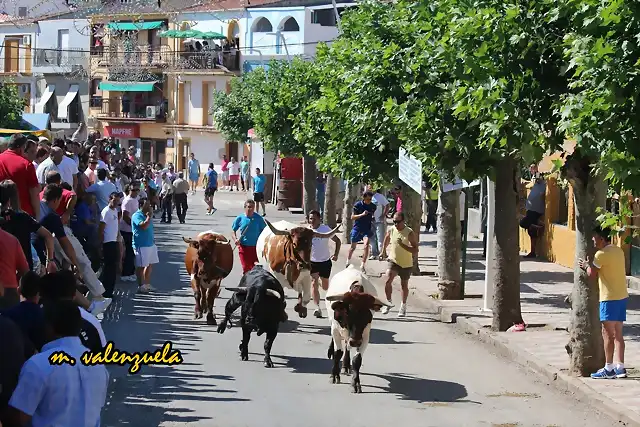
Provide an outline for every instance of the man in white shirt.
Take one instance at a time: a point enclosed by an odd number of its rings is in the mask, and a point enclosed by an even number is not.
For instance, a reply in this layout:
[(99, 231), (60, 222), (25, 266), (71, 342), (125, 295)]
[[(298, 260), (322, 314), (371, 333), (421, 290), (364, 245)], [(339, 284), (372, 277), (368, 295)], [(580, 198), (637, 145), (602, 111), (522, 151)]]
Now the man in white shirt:
[(59, 166), (64, 156), (63, 150), (58, 147), (52, 147), (49, 154), (49, 157), (41, 163), (36, 170), (36, 174), (38, 181), (42, 186), (46, 185), (46, 177), (50, 171), (60, 172), (60, 168)]
[(162, 172), (162, 185), (160, 194), (162, 202), (162, 210), (161, 223), (166, 223), (170, 224), (172, 220), (172, 201), (174, 192), (174, 188), (172, 183), (166, 173)]
[(178, 172), (178, 178), (173, 182), (174, 192), (174, 201), (178, 218), (180, 223), (184, 224), (188, 207), (187, 200), (187, 194), (189, 190), (189, 184), (184, 178), (183, 172)]
[(101, 277), (101, 281), (105, 289), (104, 296), (108, 298), (112, 298), (115, 285), (119, 261), (118, 252), (118, 247), (119, 217), (117, 209), (120, 204), (119, 192), (110, 193), (108, 205), (101, 211), (101, 216), (98, 236), (100, 240), (102, 251), (103, 264)]
[[(382, 246), (384, 241), (384, 237), (386, 233), (386, 217), (390, 207), (388, 199), (378, 189), (374, 193), (372, 200), (376, 207), (372, 224), (373, 237), (370, 239), (371, 253), (370, 259), (377, 259), (382, 251)], [(370, 185), (367, 191), (372, 191)]]
[[(335, 244), (335, 249), (332, 257), (329, 246), (329, 239), (325, 238), (314, 237), (312, 241), (311, 258), (311, 267), (310, 269), (313, 280), (313, 299), (316, 306), (314, 313), (315, 318), (322, 318), (322, 312), (319, 304), (320, 300), (320, 296), (318, 283), (319, 279), (325, 292), (328, 288), (330, 275), (332, 268), (332, 261), (337, 261), (341, 245), (340, 239), (335, 235), (330, 238)], [(308, 223), (314, 231), (321, 233), (331, 232), (331, 228), (326, 225), (322, 224), (320, 212), (313, 210), (308, 213)]]
[[(61, 175), (63, 182), (65, 182), (72, 186), (73, 190), (77, 188), (77, 182), (78, 164), (72, 158), (65, 155), (66, 145), (65, 140), (57, 138), (53, 142), (52, 147), (57, 147), (61, 149), (63, 153), (62, 160), (58, 166), (60, 175)], [(73, 151), (73, 148), (70, 149)]]
[(232, 157), (228, 167), (229, 167), (230, 183), (230, 191), (233, 191), (233, 187), (235, 184), (236, 191), (240, 191), (239, 188), (240, 169), (241, 167), (239, 163)]
[(135, 282), (137, 279), (135, 272), (135, 258), (133, 246), (133, 237), (131, 223), (132, 215), (138, 210), (139, 206), (138, 198), (140, 193), (140, 183), (135, 181), (125, 187), (125, 196), (122, 202), (122, 216), (120, 224), (120, 232), (123, 238), (125, 250), (121, 280)]

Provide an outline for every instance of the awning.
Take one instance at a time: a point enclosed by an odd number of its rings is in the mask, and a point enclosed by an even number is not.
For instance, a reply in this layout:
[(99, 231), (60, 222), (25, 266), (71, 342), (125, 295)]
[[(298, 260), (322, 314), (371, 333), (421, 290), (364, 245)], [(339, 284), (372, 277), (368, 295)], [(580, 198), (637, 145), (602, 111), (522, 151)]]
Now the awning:
[(116, 82), (104, 81), (100, 83), (99, 88), (101, 90), (109, 91), (132, 92), (152, 92), (154, 88), (155, 82)]
[(53, 95), (53, 94), (55, 90), (55, 85), (47, 85), (47, 86), (39, 101), (36, 103), (35, 108), (35, 113), (44, 113), (44, 109), (46, 105)]
[(68, 119), (69, 115), (69, 107), (74, 99), (76, 98), (79, 89), (79, 85), (70, 85), (69, 91), (68, 91), (63, 100), (58, 107), (58, 113), (57, 118), (60, 120), (64, 119)]
[[(50, 118), (50, 114), (44, 113), (22, 113), (22, 125), (29, 131), (35, 131), (46, 130), (49, 128)], [(18, 134), (21, 131), (17, 131)]]
[(163, 26), (163, 21), (149, 21), (147, 22), (113, 22), (108, 24), (107, 26), (110, 30), (125, 31), (135, 31), (157, 29)]

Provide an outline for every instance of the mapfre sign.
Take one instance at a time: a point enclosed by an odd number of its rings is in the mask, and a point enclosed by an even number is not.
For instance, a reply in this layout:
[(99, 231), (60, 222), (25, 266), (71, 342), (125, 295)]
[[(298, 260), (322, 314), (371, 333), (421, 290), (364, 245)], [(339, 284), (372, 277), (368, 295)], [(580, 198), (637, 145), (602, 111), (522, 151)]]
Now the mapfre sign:
[(120, 138), (127, 139), (135, 139), (139, 138), (139, 127), (136, 125), (127, 125), (111, 126), (111, 125), (104, 128), (106, 137)]

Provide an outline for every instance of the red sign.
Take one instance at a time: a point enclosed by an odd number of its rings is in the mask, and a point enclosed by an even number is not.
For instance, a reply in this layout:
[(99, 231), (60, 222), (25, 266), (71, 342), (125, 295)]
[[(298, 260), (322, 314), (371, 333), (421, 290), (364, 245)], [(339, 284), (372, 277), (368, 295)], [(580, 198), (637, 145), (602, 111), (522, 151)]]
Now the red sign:
[(120, 138), (127, 139), (135, 139), (139, 138), (139, 126), (136, 124), (132, 124), (130, 125), (119, 125), (115, 126), (111, 125), (105, 126), (104, 131), (106, 137)]

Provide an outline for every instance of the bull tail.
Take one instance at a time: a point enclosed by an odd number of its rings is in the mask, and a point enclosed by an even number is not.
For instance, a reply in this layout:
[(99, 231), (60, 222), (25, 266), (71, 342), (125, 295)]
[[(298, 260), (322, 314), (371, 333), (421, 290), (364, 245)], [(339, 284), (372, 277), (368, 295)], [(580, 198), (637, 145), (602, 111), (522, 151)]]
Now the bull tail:
[(223, 320), (218, 327), (217, 331), (221, 334), (224, 333), (227, 328), (232, 326), (231, 317), (236, 310), (243, 305), (246, 299), (246, 289), (244, 292), (240, 291), (234, 293), (230, 299), (227, 302), (225, 306), (225, 316)]

